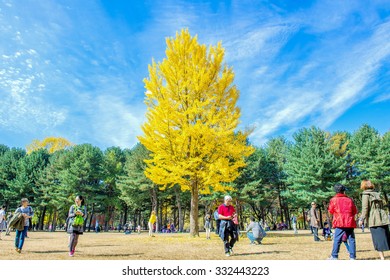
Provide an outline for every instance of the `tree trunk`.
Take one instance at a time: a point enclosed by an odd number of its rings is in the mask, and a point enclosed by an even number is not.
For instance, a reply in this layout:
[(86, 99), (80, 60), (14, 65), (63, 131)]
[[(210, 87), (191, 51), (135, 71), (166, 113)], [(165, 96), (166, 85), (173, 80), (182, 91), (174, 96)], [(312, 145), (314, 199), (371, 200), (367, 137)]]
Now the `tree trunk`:
[(39, 230), (43, 230), (44, 223), (44, 219), (46, 214), (46, 210), (47, 210), (46, 206), (44, 206), (39, 220), (39, 227), (38, 225)]
[(127, 222), (128, 211), (128, 207), (126, 203), (124, 206), (123, 220), (123, 224), (126, 224)]
[(199, 229), (198, 218), (199, 214), (198, 210), (199, 200), (199, 193), (197, 180), (196, 179), (191, 182), (191, 200), (190, 221), (190, 236), (194, 237), (198, 236), (199, 238)]
[(290, 216), (288, 205), (287, 202), (284, 209), (285, 210), (286, 224), (290, 230), (291, 229), (292, 229), (291, 221)]
[(159, 212), (157, 190), (157, 186), (155, 185), (153, 185), (153, 187), (151, 191), (151, 197), (152, 207), (153, 211), (155, 211), (157, 219), (156, 220), (156, 233), (157, 231), (158, 233), (161, 221), (160, 219), (159, 221)]
[(57, 209), (54, 210), (54, 211), (52, 223), (51, 223), (52, 225), (51, 232), (54, 232), (56, 227), (57, 221)]
[(88, 232), (90, 232), (92, 224), (92, 221), (94, 213), (94, 204), (92, 204), (91, 214), (89, 223)]
[(183, 214), (183, 218), (181, 223), (183, 224), (183, 231), (181, 232), (184, 232), (184, 227), (185, 219), (187, 212), (187, 205), (184, 205)]
[(303, 218), (303, 226), (305, 230), (307, 229), (306, 222), (306, 218), (307, 220), (306, 215), (306, 213), (304, 208), (302, 208)]
[(281, 194), (279, 193), (281, 193), (280, 189), (281, 189), (279, 185), (278, 187), (278, 197), (280, 209), (281, 211), (280, 210), (281, 216), (281, 222), (284, 223), (285, 223), (283, 212), (284, 208), (282, 202)]
[(183, 232), (184, 222), (183, 213), (181, 203), (181, 191), (180, 186), (175, 186), (176, 203), (178, 211), (178, 219), (179, 223), (178, 226), (179, 232)]
[(320, 206), (319, 208), (319, 212), (320, 218), (319, 216), (320, 220), (320, 228), (324, 227), (323, 226), (322, 211)]

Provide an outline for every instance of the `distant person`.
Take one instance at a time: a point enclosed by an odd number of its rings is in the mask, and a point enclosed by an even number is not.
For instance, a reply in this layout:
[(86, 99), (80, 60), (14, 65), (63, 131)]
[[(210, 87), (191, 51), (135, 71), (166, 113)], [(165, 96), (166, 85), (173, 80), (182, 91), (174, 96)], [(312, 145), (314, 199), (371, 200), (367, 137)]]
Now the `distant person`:
[(291, 222), (293, 227), (294, 233), (294, 234), (298, 234), (297, 227), (297, 217), (293, 214), (291, 218)]
[(205, 217), (205, 222), (204, 226), (206, 233), (206, 239), (212, 239), (210, 238), (211, 224), (211, 218), (209, 214), (208, 213)]
[(21, 253), (24, 243), (25, 239), (29, 226), (30, 220), (33, 216), (34, 212), (31, 206), (29, 206), (29, 202), (27, 198), (23, 198), (22, 200), (21, 198), (21, 207), (17, 208), (15, 212), (15, 214), (17, 213), (21, 213), (24, 218), (24, 228), (22, 231), (16, 230), (15, 243), (15, 250), (19, 253)]
[(98, 233), (99, 231), (99, 223), (98, 219), (96, 219), (95, 226), (95, 233)]
[(138, 234), (141, 234), (141, 226), (139, 225), (138, 224), (137, 229)]
[(218, 208), (216, 208), (213, 215), (214, 215), (214, 218), (216, 223), (216, 227), (215, 234), (217, 234), (218, 236), (219, 232), (219, 229), (221, 220), (219, 219)]
[(75, 204), (71, 206), (68, 215), (69, 220), (68, 225), (67, 231), (70, 235), (69, 242), (69, 256), (72, 257), (74, 256), (76, 247), (78, 243), (79, 236), (83, 234), (84, 228), (84, 223), (87, 216), (87, 210), (85, 204), (84, 198), (79, 194), (75, 199)]
[(370, 229), (371, 234), (374, 247), (376, 251), (378, 251), (381, 260), (384, 260), (384, 251), (390, 251), (390, 240), (389, 225), (390, 223), (388, 215), (384, 209), (385, 202), (381, 197), (380, 193), (376, 192), (373, 184), (368, 180), (363, 180), (361, 183), (361, 189), (363, 190), (362, 197), (362, 214), (359, 222), (359, 226), (362, 226), (363, 223), (367, 225)]
[(149, 235), (150, 237), (154, 237), (153, 232), (154, 224), (156, 221), (157, 220), (155, 211), (152, 211), (151, 214), (148, 224), (149, 230)]
[(228, 195), (224, 197), (224, 203), (219, 206), (218, 209), (219, 219), (221, 220), (219, 232), (219, 237), (223, 240), (224, 244), (225, 254), (228, 257), (233, 254), (233, 248), (235, 243), (238, 239), (238, 233), (235, 225), (232, 221), (235, 213), (235, 208), (231, 204), (232, 200), (231, 196)]
[(356, 260), (356, 246), (354, 230), (356, 227), (355, 215), (357, 214), (357, 208), (351, 198), (345, 195), (346, 189), (344, 185), (338, 183), (334, 185), (334, 190), (336, 194), (330, 201), (328, 208), (329, 213), (333, 215), (333, 228), (335, 228), (333, 247), (331, 255), (330, 260), (337, 260), (339, 252), (340, 246), (343, 236), (345, 233), (349, 244), (349, 254), (350, 260)]
[(7, 227), (6, 222), (6, 205), (2, 205), (0, 209), (0, 241), (1, 239), (1, 235), (4, 230), (6, 230)]
[(315, 202), (312, 202), (311, 204), (311, 208), (309, 212), (309, 217), (310, 225), (312, 229), (314, 237), (314, 241), (320, 241), (320, 239), (318, 235), (318, 229), (320, 225), (320, 222), (318, 210), (316, 209), (317, 205)]
[(250, 222), (246, 229), (247, 237), (249, 238), (250, 242), (250, 244), (257, 244), (254, 242), (257, 242), (260, 246), (261, 242), (266, 235), (266, 233), (260, 224), (261, 223), (256, 222), (253, 216), (250, 217)]

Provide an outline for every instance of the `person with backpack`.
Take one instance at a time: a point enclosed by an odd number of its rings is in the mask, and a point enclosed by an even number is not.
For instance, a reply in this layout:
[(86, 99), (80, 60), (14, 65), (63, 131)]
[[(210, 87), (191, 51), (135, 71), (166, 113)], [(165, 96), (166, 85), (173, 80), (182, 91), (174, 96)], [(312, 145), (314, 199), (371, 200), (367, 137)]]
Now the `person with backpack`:
[(361, 217), (359, 221), (359, 227), (364, 223), (370, 228), (373, 244), (376, 251), (378, 251), (381, 260), (384, 260), (384, 251), (390, 251), (390, 240), (389, 225), (390, 223), (388, 215), (384, 209), (384, 201), (381, 197), (380, 193), (376, 191), (374, 186), (370, 180), (363, 180), (361, 183), (361, 189), (363, 190), (362, 197), (362, 212)]
[(260, 246), (262, 240), (266, 235), (266, 233), (260, 224), (260, 223), (255, 222), (255, 220), (253, 216), (251, 216), (250, 219), (250, 223), (247, 227), (246, 230), (247, 236), (249, 239), (250, 240), (250, 244), (255, 244), (256, 241)]
[(328, 208), (329, 213), (333, 215), (333, 220), (332, 224), (335, 231), (333, 236), (334, 238), (333, 247), (331, 255), (330, 260), (337, 260), (341, 243), (343, 242), (343, 235), (346, 234), (347, 239), (349, 242), (349, 254), (350, 260), (356, 260), (356, 244), (355, 239), (354, 228), (356, 228), (356, 224), (355, 217), (357, 213), (357, 208), (352, 199), (345, 194), (346, 189), (344, 185), (337, 183), (334, 187), (336, 194), (330, 201)]
[(84, 198), (80, 195), (77, 195), (75, 199), (75, 204), (71, 206), (68, 215), (68, 222), (67, 231), (70, 235), (69, 242), (69, 257), (74, 257), (75, 249), (78, 243), (79, 235), (82, 235), (84, 230), (84, 222), (87, 217), (87, 211)]
[(15, 216), (17, 213), (21, 213), (24, 219), (24, 229), (22, 230), (16, 229), (15, 244), (15, 250), (19, 253), (21, 253), (24, 243), (27, 232), (30, 224), (30, 220), (34, 214), (33, 210), (31, 206), (29, 206), (29, 202), (27, 198), (23, 198), (22, 200), (21, 198), (21, 207), (17, 208), (15, 212)]
[(231, 204), (232, 200), (231, 196), (228, 195), (224, 197), (224, 203), (219, 206), (218, 209), (219, 218), (221, 221), (219, 231), (219, 237), (223, 240), (224, 244), (225, 254), (228, 257), (233, 254), (233, 247), (235, 243), (238, 239), (238, 234), (236, 226), (233, 221), (234, 216), (236, 212), (234, 207)]

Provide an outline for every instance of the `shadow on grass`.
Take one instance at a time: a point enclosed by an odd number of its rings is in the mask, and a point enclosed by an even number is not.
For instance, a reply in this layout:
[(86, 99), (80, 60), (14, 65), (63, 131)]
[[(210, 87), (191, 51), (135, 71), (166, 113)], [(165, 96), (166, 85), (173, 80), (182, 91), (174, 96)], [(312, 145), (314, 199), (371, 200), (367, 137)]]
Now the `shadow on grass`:
[(115, 245), (104, 244), (100, 245), (84, 245), (81, 247), (118, 247), (121, 245)]
[(285, 238), (283, 237), (290, 238), (297, 238), (305, 236), (307, 237), (308, 236), (313, 236), (313, 234), (304, 233), (295, 235), (296, 234), (289, 234), (275, 233), (271, 233), (266, 236), (268, 237), (281, 237)]
[(355, 252), (371, 252), (373, 250), (358, 250)]
[(139, 256), (139, 257), (144, 254), (142, 253), (135, 253), (131, 254), (105, 254), (93, 255), (89, 254), (85, 256), (92, 257), (100, 257), (98, 258), (104, 257), (102, 258), (109, 257), (122, 257)]
[(53, 250), (51, 251), (30, 251), (31, 253), (42, 254), (49, 254), (64, 253), (69, 253), (69, 251), (65, 250)]
[(257, 255), (274, 254), (288, 254), (292, 252), (290, 251), (265, 251), (267, 252), (262, 252), (248, 253), (236, 254), (236, 253), (232, 256), (246, 256)]

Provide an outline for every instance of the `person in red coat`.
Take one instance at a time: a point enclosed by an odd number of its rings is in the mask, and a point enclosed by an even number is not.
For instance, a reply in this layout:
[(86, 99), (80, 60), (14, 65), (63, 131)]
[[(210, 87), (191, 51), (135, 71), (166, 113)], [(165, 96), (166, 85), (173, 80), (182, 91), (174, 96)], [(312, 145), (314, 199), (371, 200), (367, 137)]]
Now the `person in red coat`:
[(357, 208), (351, 198), (345, 195), (345, 186), (341, 184), (336, 184), (334, 187), (336, 194), (330, 201), (329, 205), (328, 210), (333, 216), (333, 228), (335, 228), (333, 248), (331, 256), (329, 259), (333, 260), (337, 260), (340, 246), (342, 242), (342, 238), (345, 233), (349, 244), (349, 248), (350, 260), (356, 260), (356, 246), (354, 230), (356, 227), (355, 215), (357, 214)]

